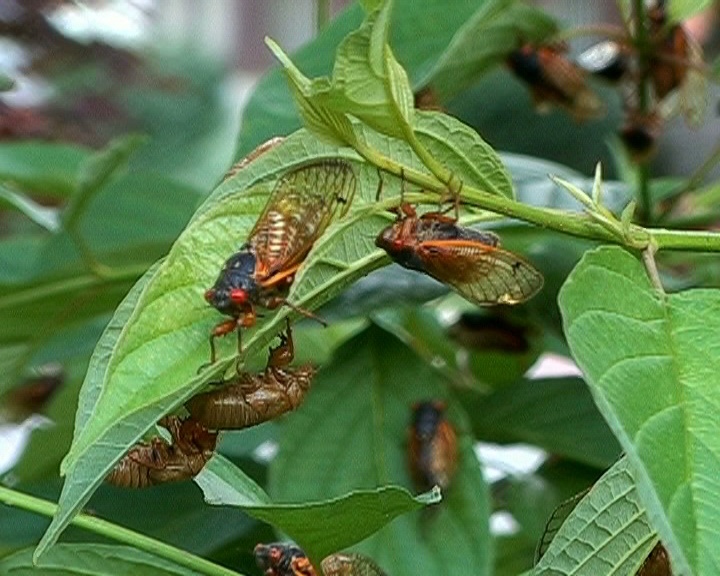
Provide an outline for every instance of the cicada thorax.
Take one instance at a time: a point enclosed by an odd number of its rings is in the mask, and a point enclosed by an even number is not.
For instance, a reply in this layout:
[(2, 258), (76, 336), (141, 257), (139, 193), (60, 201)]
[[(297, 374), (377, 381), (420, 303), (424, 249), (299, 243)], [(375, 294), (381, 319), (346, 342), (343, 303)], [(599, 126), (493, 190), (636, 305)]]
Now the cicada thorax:
[(385, 572), (371, 559), (359, 553), (337, 553), (328, 556), (322, 560), (321, 565), (322, 571), (324, 576), (386, 576)]
[(301, 404), (311, 384), (316, 369), (309, 365), (294, 368), (288, 367), (294, 356), (292, 336), (289, 325), (286, 334), (281, 337), (281, 345), (271, 349), (265, 372), (258, 374), (240, 373), (234, 380), (224, 383), (221, 388), (196, 395), (185, 404), (193, 419), (210, 429), (241, 429), (263, 423), (295, 409)]
[(442, 402), (434, 401), (423, 401), (414, 406), (409, 446), (410, 468), (413, 479), (418, 490), (426, 491), (436, 485), (445, 490), (449, 487), (457, 466), (457, 442), (456, 435), (452, 426), (445, 416), (445, 406)]
[(565, 54), (567, 48), (563, 45), (534, 46), (530, 44), (524, 45), (510, 53), (507, 60), (508, 66), (518, 77), (527, 83), (535, 103), (540, 111), (544, 111), (550, 105), (555, 104), (567, 109), (575, 119), (581, 121), (597, 117), (604, 114), (605, 108), (602, 102), (587, 84), (587, 75), (583, 68), (569, 60)]
[[(256, 318), (255, 307), (272, 309), (287, 303), (286, 297), (297, 271), (317, 239), (325, 230), (338, 210), (345, 213), (355, 194), (356, 180), (352, 166), (344, 160), (323, 160), (301, 166), (284, 174), (277, 182), (268, 201), (243, 247), (226, 261), (212, 288), (205, 292), (205, 301), (233, 319), (218, 323), (211, 332), (211, 363), (215, 360), (214, 339), (240, 328), (254, 326)], [(296, 308), (300, 312), (312, 317), (309, 312)]]
[(186, 480), (196, 476), (213, 455), (218, 435), (209, 431), (198, 422), (191, 419), (182, 420), (174, 416), (163, 418), (160, 424), (171, 433), (171, 443), (160, 437), (136, 445), (117, 463), (106, 479), (109, 483), (120, 486), (134, 488), (143, 488), (159, 484)]
[(465, 298), (479, 305), (514, 304), (522, 302), (533, 296), (543, 287), (543, 277), (533, 266), (514, 253), (501, 249), (498, 236), (490, 232), (479, 231), (459, 226), (453, 218), (435, 212), (417, 216), (411, 207), (404, 205), (398, 219), (378, 234), (375, 244), (385, 250), (393, 260), (404, 267), (425, 273), (451, 286)]
[(257, 565), (262, 570), (265, 576), (317, 576), (316, 572), (303, 550), (293, 544), (283, 543), (273, 543), (269, 544), (257, 544), (254, 549), (254, 554)]

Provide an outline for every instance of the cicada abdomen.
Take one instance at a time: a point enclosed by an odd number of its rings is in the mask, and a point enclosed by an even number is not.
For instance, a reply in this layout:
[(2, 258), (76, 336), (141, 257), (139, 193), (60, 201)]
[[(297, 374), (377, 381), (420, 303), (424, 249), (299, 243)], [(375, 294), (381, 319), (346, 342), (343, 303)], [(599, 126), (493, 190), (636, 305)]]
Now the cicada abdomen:
[(266, 370), (260, 374), (241, 373), (232, 381), (219, 389), (199, 394), (190, 399), (185, 405), (193, 418), (209, 429), (241, 429), (265, 422), (297, 408), (301, 404), (315, 374), (315, 369), (308, 365), (295, 368), (286, 367), (294, 359), (294, 352), (291, 329), (289, 323), (286, 332), (281, 338), (281, 344), (271, 350)]
[(187, 480), (198, 474), (213, 454), (217, 440), (217, 434), (210, 432), (198, 422), (192, 419), (182, 420), (174, 415), (163, 419), (160, 423), (163, 427), (167, 428), (171, 435), (171, 443), (162, 438), (154, 438), (149, 441), (137, 444), (117, 463), (106, 479), (110, 484), (132, 488), (143, 488), (159, 484)]
[(259, 568), (262, 569), (265, 576), (317, 576), (316, 572), (303, 550), (293, 544), (285, 543), (272, 543), (270, 544), (257, 544), (254, 549), (254, 554), (256, 562)]
[(672, 576), (670, 561), (666, 548), (659, 541), (644, 562), (636, 574), (636, 576)]
[(359, 553), (338, 553), (327, 556), (321, 563), (321, 566), (324, 576), (386, 576), (385, 572), (371, 559)]
[(438, 401), (424, 401), (415, 405), (413, 415), (409, 446), (410, 466), (412, 476), (418, 490), (426, 491), (437, 485), (445, 491), (449, 487), (457, 466), (457, 440), (455, 432), (452, 426), (445, 416), (445, 404)]

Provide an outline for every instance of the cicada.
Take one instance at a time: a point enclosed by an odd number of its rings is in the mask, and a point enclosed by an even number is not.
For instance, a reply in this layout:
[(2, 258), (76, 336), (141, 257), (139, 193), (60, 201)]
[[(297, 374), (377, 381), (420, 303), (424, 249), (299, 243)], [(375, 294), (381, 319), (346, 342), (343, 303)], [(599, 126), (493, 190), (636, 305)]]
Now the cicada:
[(653, 111), (648, 114), (643, 114), (636, 111), (629, 111), (626, 120), (619, 132), (620, 138), (632, 159), (637, 163), (643, 163), (649, 160), (653, 155), (657, 147), (657, 142), (662, 131), (663, 125), (662, 118), (657, 113)]
[(270, 544), (257, 544), (254, 549), (254, 554), (256, 562), (259, 568), (262, 569), (265, 576), (317, 576), (316, 572), (303, 550), (294, 545), (286, 543), (272, 543)]
[(337, 553), (328, 556), (322, 560), (321, 566), (324, 576), (386, 576), (385, 572), (371, 559), (361, 554), (355, 553)]
[(671, 566), (669, 556), (665, 547), (659, 542), (658, 542), (635, 575), (638, 576), (672, 576)]
[(291, 329), (288, 321), (286, 333), (281, 335), (281, 342), (278, 347), (270, 349), (266, 370), (260, 374), (240, 373), (232, 382), (228, 383), (220, 389), (199, 394), (190, 399), (185, 405), (194, 420), (211, 429), (241, 429), (267, 421), (296, 408), (302, 403), (316, 369), (309, 365), (293, 368), (288, 368), (294, 357), (294, 349)]
[(426, 213), (419, 217), (411, 206), (403, 204), (397, 220), (378, 234), (375, 244), (385, 250), (393, 260), (404, 267), (426, 273), (436, 279), (451, 286), (465, 298), (479, 305), (514, 304), (524, 302), (533, 296), (543, 287), (543, 275), (520, 256), (500, 248), (499, 236), (489, 232), (482, 232), (457, 225), (456, 220), (438, 213)]
[(160, 437), (153, 438), (150, 442), (144, 442), (136, 445), (117, 463), (106, 479), (109, 483), (119, 486), (134, 488), (143, 488), (163, 483), (187, 480), (197, 475), (214, 453), (218, 434), (210, 432), (198, 422), (192, 419), (183, 420), (174, 415), (160, 420), (160, 425), (168, 429), (171, 436), (171, 443)]
[(451, 424), (445, 417), (445, 406), (443, 402), (437, 401), (424, 401), (414, 405), (409, 447), (410, 468), (413, 479), (418, 490), (425, 491), (437, 486), (444, 490), (449, 487), (457, 465), (457, 441), (455, 432)]
[(586, 72), (579, 66), (569, 60), (564, 54), (566, 50), (564, 46), (536, 46), (526, 44), (510, 53), (507, 60), (508, 66), (517, 76), (528, 84), (535, 104), (542, 113), (553, 104), (563, 107), (578, 121), (588, 120), (602, 115), (606, 111), (602, 101), (587, 85)]
[[(347, 211), (356, 190), (356, 180), (351, 164), (342, 160), (323, 160), (301, 166), (283, 175), (275, 186), (264, 209), (241, 249), (226, 261), (212, 288), (205, 292), (205, 301), (232, 318), (216, 325), (210, 334), (211, 362), (215, 361), (215, 338), (229, 333), (240, 328), (253, 326), (256, 321), (255, 307), (273, 309), (287, 303), (286, 297), (297, 271), (318, 237), (324, 232), (340, 207), (341, 216)], [(238, 330), (238, 346), (240, 349), (240, 334)]]

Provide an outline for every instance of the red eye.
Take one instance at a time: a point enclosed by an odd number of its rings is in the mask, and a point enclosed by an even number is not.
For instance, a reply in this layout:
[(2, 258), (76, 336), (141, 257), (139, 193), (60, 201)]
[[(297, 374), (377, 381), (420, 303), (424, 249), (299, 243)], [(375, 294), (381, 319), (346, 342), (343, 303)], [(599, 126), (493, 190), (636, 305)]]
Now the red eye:
[(208, 303), (212, 303), (213, 300), (215, 295), (215, 290), (213, 289), (208, 289), (204, 294), (204, 298)]
[(248, 299), (248, 295), (246, 291), (242, 289), (234, 289), (230, 291), (230, 299), (233, 303), (238, 304), (242, 304), (246, 303)]
[(403, 248), (404, 244), (404, 242), (400, 239), (394, 239), (392, 242), (392, 248), (395, 250), (399, 250)]

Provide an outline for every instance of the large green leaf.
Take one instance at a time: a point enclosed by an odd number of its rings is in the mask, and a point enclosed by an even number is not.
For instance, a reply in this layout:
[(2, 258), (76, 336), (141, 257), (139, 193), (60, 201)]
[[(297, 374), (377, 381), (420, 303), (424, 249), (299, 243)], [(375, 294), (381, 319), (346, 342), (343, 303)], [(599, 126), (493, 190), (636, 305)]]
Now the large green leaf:
[(570, 515), (565, 520), (538, 564), (532, 572), (533, 576), (624, 576), (635, 573), (659, 539), (647, 516), (638, 494), (627, 460), (622, 459), (607, 472), (578, 504)]
[(239, 469), (226, 459), (216, 455), (196, 478), (209, 504), (239, 507), (251, 516), (271, 524), (289, 536), (301, 546), (309, 556), (318, 562), (327, 555), (357, 543), (371, 535), (400, 515), (440, 501), (440, 495), (438, 490), (414, 497), (403, 488), (395, 486), (384, 486), (370, 490), (358, 490), (333, 498), (297, 503), (272, 502), (265, 492)]
[(713, 352), (720, 347), (720, 310), (717, 290), (691, 290), (669, 295), (662, 294), (653, 286), (639, 260), (621, 249), (605, 247), (586, 254), (561, 291), (559, 300), (572, 353), (586, 376), (597, 404), (633, 464), (641, 496), (679, 572), (706, 575), (720, 573), (720, 541), (717, 537), (717, 511), (720, 507), (720, 422), (717, 415), (720, 410), (720, 357)]
[(131, 547), (101, 544), (60, 544), (47, 553), (38, 565), (34, 565), (31, 548), (23, 550), (0, 560), (0, 573), (9, 576), (53, 575), (78, 576), (116, 576), (120, 574), (141, 574), (145, 576), (194, 576), (197, 572), (143, 551)]
[(458, 470), (441, 503), (426, 511), (402, 516), (358, 547), (381, 565), (391, 567), (394, 576), (413, 575), (423, 571), (451, 576), (455, 574), (489, 574), (492, 566), (492, 551), (488, 525), (489, 508), (487, 488), (468, 433), (468, 417), (435, 372), (402, 343), (380, 328), (373, 326), (340, 348), (332, 362), (320, 371), (302, 408), (289, 416), (283, 425), (279, 452), (270, 469), (270, 493), (280, 501), (310, 501), (392, 483), (412, 487), (408, 466), (407, 433), (414, 402), (429, 399), (445, 399), (448, 404), (448, 417), (456, 429), (459, 445)]

